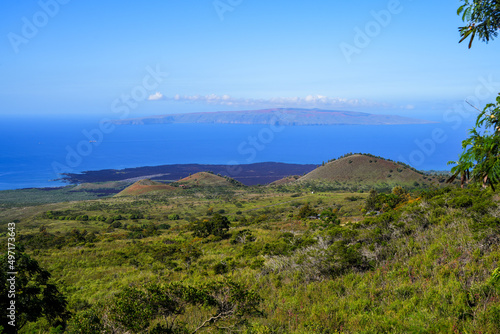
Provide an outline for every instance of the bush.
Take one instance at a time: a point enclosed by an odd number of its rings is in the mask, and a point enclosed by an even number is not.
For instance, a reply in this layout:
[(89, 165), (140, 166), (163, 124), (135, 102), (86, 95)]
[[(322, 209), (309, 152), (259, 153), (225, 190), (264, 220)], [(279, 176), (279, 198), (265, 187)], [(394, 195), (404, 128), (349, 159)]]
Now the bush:
[(233, 244), (243, 243), (244, 244), (248, 242), (252, 242), (256, 240), (255, 236), (254, 236), (250, 230), (246, 229), (237, 232), (233, 234), (233, 236), (230, 242)]
[(68, 324), (67, 331), (68, 334), (99, 334), (105, 332), (106, 330), (102, 320), (101, 320), (99, 312), (93, 308), (80, 311), (73, 315), (71, 319)]
[(171, 220), (175, 221), (180, 219), (180, 216), (177, 214), (170, 214), (169, 216), (168, 214), (168, 219)]
[(192, 228), (193, 232), (193, 236), (198, 237), (205, 238), (211, 235), (221, 237), (225, 237), (229, 229), (230, 223), (227, 217), (221, 215), (216, 213), (208, 220), (206, 219), (202, 221), (195, 222)]
[(465, 196), (460, 196), (453, 198), (450, 202), (450, 206), (454, 208), (464, 208), (469, 207), (473, 205), (473, 202), (471, 198), (467, 196), (463, 195)]
[(311, 208), (309, 203), (307, 203), (301, 207), (297, 215), (297, 217), (303, 219), (312, 216), (316, 216), (317, 214), (317, 212), (312, 208)]
[(214, 268), (214, 273), (217, 275), (221, 274), (225, 274), (225, 273), (229, 272), (229, 268), (226, 262), (225, 261), (221, 261), (214, 265), (213, 270)]
[(120, 228), (122, 225), (123, 224), (119, 221), (115, 221), (110, 225), (114, 228)]

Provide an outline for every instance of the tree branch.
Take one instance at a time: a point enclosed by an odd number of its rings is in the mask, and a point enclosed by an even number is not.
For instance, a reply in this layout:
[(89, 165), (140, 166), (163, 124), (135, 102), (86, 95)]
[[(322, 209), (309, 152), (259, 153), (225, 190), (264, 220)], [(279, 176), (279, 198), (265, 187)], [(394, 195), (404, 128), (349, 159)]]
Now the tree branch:
[(475, 109), (480, 112), (482, 112), (482, 111), (473, 105), (468, 101), (466, 100), (465, 102)]
[(199, 327), (194, 330), (191, 334), (195, 334), (196, 332), (204, 327), (209, 323), (213, 321), (215, 321), (214, 322), (223, 318), (225, 318), (233, 314), (234, 313), (234, 309), (230, 311), (220, 313), (216, 316), (210, 318), (204, 321)]

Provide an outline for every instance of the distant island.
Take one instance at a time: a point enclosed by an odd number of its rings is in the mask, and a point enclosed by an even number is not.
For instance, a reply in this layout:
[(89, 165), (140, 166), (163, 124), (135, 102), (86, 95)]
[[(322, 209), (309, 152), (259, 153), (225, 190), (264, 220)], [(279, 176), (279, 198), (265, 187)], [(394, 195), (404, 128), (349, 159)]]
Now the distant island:
[(177, 114), (172, 114), (152, 116), (119, 120), (114, 120), (113, 123), (119, 125), (171, 124), (182, 123), (203, 123), (226, 124), (262, 124), (292, 126), (319, 125), (391, 125), (414, 124), (425, 124), (436, 123), (430, 121), (393, 115), (380, 115), (361, 112), (330, 110), (293, 108), (275, 108), (273, 109), (234, 111), (204, 112)]

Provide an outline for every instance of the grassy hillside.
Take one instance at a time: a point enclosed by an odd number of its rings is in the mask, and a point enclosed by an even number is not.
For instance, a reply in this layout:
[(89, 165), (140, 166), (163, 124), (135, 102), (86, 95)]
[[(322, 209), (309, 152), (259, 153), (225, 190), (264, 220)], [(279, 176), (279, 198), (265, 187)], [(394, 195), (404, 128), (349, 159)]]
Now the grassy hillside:
[[(228, 294), (235, 285), (259, 295), (258, 313), (246, 314), (230, 325), (246, 333), (500, 333), (500, 283), (491, 275), (500, 262), (500, 225), (499, 196), (489, 190), (447, 188), (412, 194), (400, 190), (387, 194), (348, 193), (324, 191), (280, 192), (270, 187), (242, 188), (218, 187), (199, 187), (176, 192), (156, 192), (137, 197), (122, 197), (51, 205), (17, 215), (18, 243), (25, 245), (27, 252), (52, 273), (53, 281), (68, 299), (68, 307), (73, 315), (66, 328), (68, 333), (93, 333), (81, 328), (89, 318), (98, 328), (124, 332), (116, 307), (126, 301), (122, 291), (135, 286), (138, 294), (150, 283), (160, 284), (160, 290), (167, 291), (173, 281), (193, 291), (223, 283)], [(176, 331), (183, 334), (182, 328), (193, 330), (218, 309), (208, 305), (204, 309), (190, 303), (175, 317)], [(382, 213), (374, 217), (363, 217), (366, 198), (381, 204)], [(50, 332), (48, 322), (41, 321), (27, 325), (22, 332)], [(209, 230), (224, 216), (229, 223), (227, 230)], [(322, 213), (321, 219), (309, 219), (317, 213)], [(159, 322), (174, 319), (169, 316)], [(6, 221), (1, 212), (0, 221)]]
[(170, 185), (174, 186), (186, 188), (195, 187), (223, 187), (238, 186), (242, 186), (241, 183), (233, 179), (219, 175), (214, 175), (213, 173), (205, 172), (198, 172), (173, 183)]
[(299, 179), (301, 177), (297, 175), (293, 175), (295, 176), (288, 176), (279, 180), (273, 182), (268, 185), (271, 186), (275, 186), (286, 185), (291, 183)]
[(166, 184), (146, 179), (144, 180), (140, 180), (129, 186), (114, 196), (120, 197), (118, 196), (134, 196), (141, 195), (153, 192), (162, 191), (175, 191), (176, 188)]
[(113, 190), (118, 189), (122, 189), (130, 185), (131, 182), (117, 181), (109, 181), (109, 182), (87, 183), (82, 183), (78, 185), (76, 185), (73, 189), (73, 191), (98, 190), (108, 189)]
[(409, 167), (399, 163), (368, 155), (354, 154), (330, 162), (316, 169), (297, 180), (300, 182), (310, 181), (349, 182), (351, 183), (360, 182), (364, 184), (373, 184), (383, 182), (402, 185), (427, 184), (438, 181), (438, 177), (425, 175)]

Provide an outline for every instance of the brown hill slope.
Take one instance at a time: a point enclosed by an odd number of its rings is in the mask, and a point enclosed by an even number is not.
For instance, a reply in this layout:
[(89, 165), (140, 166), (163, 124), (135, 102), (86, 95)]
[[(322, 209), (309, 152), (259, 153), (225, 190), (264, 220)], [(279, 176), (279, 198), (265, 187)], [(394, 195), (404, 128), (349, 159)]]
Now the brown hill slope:
[(140, 195), (156, 191), (170, 191), (177, 190), (177, 188), (159, 182), (148, 180), (150, 179), (145, 179), (136, 182), (123, 190), (114, 196), (133, 196)]
[(173, 186), (175, 186), (188, 188), (193, 187), (208, 187), (232, 186), (241, 185), (241, 183), (230, 178), (217, 175), (207, 172), (199, 172), (172, 183)]
[(422, 174), (408, 167), (398, 163), (380, 158), (361, 154), (354, 154), (328, 163), (317, 168), (299, 179), (298, 181), (310, 181), (319, 180), (335, 182), (362, 182), (368, 184), (382, 182), (395, 183), (404, 185), (418, 182), (419, 184), (432, 182), (433, 178)]
[(270, 183), (268, 186), (274, 186), (285, 185), (294, 182), (300, 178), (300, 176), (296, 175), (292, 175), (294, 176), (288, 176), (284, 178), (280, 179)]
[(73, 188), (73, 191), (87, 190), (91, 190), (112, 189), (118, 189), (123, 188), (130, 184), (124, 181), (109, 181), (111, 182), (91, 183), (82, 183), (78, 185)]

